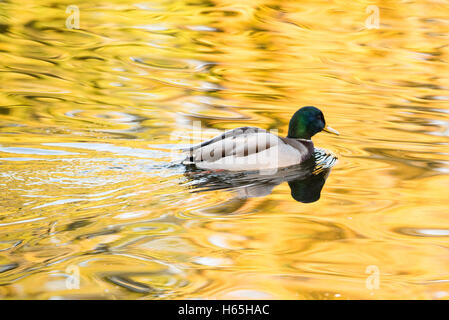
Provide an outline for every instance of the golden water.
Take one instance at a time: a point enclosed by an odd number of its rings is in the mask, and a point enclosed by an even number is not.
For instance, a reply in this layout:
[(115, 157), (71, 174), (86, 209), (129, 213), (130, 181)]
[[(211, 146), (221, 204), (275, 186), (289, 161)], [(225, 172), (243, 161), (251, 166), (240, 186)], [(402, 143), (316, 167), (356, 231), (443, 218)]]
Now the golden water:
[[(0, 250), (0, 298), (148, 299), (163, 298), (372, 299), (395, 298), (439, 299), (449, 297), (449, 42), (449, 1), (272, 1), (201, 0), (157, 1), (12, 0), (0, 3)], [(173, 164), (170, 146), (187, 142), (194, 121), (200, 121), (205, 133), (248, 125), (277, 130), (284, 136), (291, 114), (303, 105), (314, 105), (323, 110), (328, 123), (342, 133), (339, 137), (321, 133), (313, 138), (316, 145), (338, 156), (317, 202), (303, 203), (293, 200), (287, 182), (275, 185), (271, 193), (261, 197), (244, 198), (227, 189), (192, 193), (192, 183), (182, 166)], [(67, 6), (77, 5), (80, 13), (80, 30), (66, 28)], [(369, 5), (377, 5), (380, 13), (380, 28), (367, 29), (366, 22), (370, 17)], [(79, 288), (75, 285), (77, 273), (80, 278)]]

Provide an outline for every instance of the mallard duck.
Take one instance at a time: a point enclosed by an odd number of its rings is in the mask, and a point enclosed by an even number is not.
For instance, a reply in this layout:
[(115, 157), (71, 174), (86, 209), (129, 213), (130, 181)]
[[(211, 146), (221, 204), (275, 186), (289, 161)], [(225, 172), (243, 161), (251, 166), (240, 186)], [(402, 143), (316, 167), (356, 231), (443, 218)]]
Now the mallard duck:
[(255, 127), (241, 127), (227, 131), (209, 140), (182, 150), (190, 153), (183, 164), (193, 164), (198, 168), (208, 170), (223, 170), (236, 171), (259, 170), (270, 170), (300, 164), (312, 158), (314, 153), (314, 145), (310, 138), (317, 133), (323, 131), (339, 135), (337, 131), (326, 125), (323, 114), (318, 108), (311, 106), (305, 106), (295, 112), (290, 121), (287, 137), (280, 137), (263, 129)]

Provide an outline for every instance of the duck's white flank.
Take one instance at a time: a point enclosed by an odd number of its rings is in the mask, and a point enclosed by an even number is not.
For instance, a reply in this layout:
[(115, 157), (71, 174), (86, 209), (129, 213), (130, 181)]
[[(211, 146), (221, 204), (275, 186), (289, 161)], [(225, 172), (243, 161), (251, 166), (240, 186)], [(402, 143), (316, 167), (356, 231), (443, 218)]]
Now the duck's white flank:
[(221, 135), (188, 149), (190, 153), (190, 162), (193, 162), (199, 169), (216, 170), (228, 170), (232, 171), (273, 169), (295, 165), (307, 160), (313, 152), (313, 145), (311, 140), (303, 140), (284, 138), (279, 137), (262, 129), (257, 128), (245, 127), (228, 131)]

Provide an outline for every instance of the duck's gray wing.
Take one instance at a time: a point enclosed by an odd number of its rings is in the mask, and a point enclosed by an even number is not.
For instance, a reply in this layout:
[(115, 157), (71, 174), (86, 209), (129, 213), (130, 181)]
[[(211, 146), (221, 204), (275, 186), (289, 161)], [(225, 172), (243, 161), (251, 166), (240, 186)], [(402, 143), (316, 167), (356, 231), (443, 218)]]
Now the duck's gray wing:
[(211, 162), (218, 161), (229, 156), (237, 157), (245, 157), (265, 150), (275, 146), (279, 143), (282, 143), (279, 137), (262, 129), (254, 127), (245, 127), (243, 128), (238, 128), (224, 133), (212, 139), (187, 149), (190, 153), (188, 160), (195, 163), (202, 162)]
[(267, 131), (265, 130), (260, 128), (254, 127), (239, 127), (241, 128), (237, 128), (229, 130), (209, 140), (207, 140), (199, 144), (195, 145), (185, 148), (181, 148), (180, 150), (188, 152), (189, 151), (191, 152), (195, 150), (211, 144), (216, 142), (221, 141), (227, 138), (235, 138), (242, 135), (250, 133), (265, 132)]

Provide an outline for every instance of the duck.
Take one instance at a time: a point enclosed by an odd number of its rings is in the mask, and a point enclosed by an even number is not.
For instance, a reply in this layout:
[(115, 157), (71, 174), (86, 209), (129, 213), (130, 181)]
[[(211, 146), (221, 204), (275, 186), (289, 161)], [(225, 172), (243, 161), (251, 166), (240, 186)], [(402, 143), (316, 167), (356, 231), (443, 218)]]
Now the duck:
[(274, 132), (255, 127), (241, 127), (226, 131), (208, 140), (193, 146), (180, 149), (188, 154), (183, 163), (187, 165), (193, 165), (201, 170), (220, 171), (267, 171), (267, 174), (273, 174), (277, 169), (300, 164), (312, 159), (314, 154), (314, 145), (311, 139), (317, 133), (324, 131), (332, 134), (339, 135), (337, 131), (326, 124), (322, 111), (313, 106), (306, 106), (299, 109), (294, 113), (289, 122), (288, 133), (286, 137), (280, 137)]

